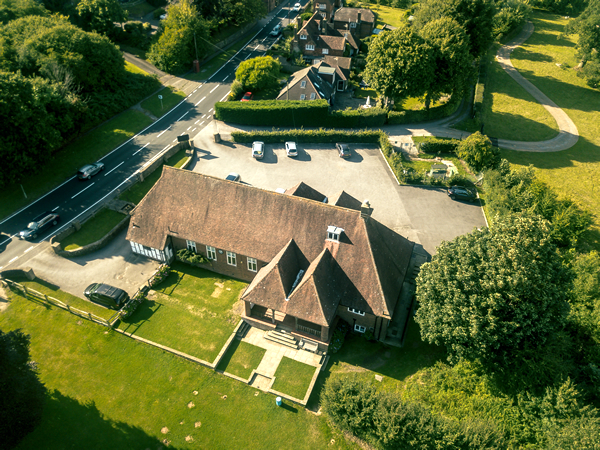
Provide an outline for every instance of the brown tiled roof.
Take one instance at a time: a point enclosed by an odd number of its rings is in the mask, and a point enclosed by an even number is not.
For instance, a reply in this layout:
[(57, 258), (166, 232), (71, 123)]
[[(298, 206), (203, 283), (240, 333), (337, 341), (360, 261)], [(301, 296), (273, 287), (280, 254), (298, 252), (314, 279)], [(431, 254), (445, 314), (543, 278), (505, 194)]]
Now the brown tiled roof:
[[(315, 261), (324, 249), (328, 249), (361, 297), (377, 316), (392, 316), (410, 257), (413, 244), (382, 225), (372, 218), (366, 222), (357, 211), (295, 196), (278, 193), (197, 173), (165, 166), (160, 179), (133, 211), (126, 239), (145, 246), (163, 250), (169, 235), (271, 262), (292, 239), (307, 261)], [(326, 240), (328, 225), (345, 229), (339, 244)], [(346, 298), (340, 303), (346, 305)]]
[(322, 61), (329, 66), (335, 68), (337, 74), (340, 79), (344, 80), (348, 79), (350, 73), (351, 65), (351, 58), (347, 57), (341, 57), (337, 56), (325, 55)]
[(365, 22), (374, 23), (375, 21), (375, 15), (371, 10), (367, 9), (343, 7), (336, 11), (334, 19), (335, 21), (352, 22), (358, 22), (358, 14), (360, 11), (361, 17), (361, 21)]
[[(278, 95), (277, 100), (299, 100), (302, 93), (306, 96), (304, 100), (310, 100), (310, 94), (315, 92), (315, 99), (322, 99), (329, 100), (334, 89), (330, 83), (320, 77), (317, 70), (313, 65), (294, 73), (287, 86), (282, 89)], [(307, 82), (304, 88), (301, 87), (301, 82), (303, 81)]]
[(285, 191), (285, 194), (300, 197), (317, 201), (322, 202), (326, 199), (326, 196), (322, 194), (302, 181), (295, 186)]

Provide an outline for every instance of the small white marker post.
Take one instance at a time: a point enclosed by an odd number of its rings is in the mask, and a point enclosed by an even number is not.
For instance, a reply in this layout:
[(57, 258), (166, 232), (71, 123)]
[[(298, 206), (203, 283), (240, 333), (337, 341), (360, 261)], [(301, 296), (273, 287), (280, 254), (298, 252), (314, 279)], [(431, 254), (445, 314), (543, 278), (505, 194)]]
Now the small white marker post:
[(158, 97), (161, 102), (161, 112), (163, 109), (163, 103), (162, 101), (163, 97), (162, 95), (158, 95)]

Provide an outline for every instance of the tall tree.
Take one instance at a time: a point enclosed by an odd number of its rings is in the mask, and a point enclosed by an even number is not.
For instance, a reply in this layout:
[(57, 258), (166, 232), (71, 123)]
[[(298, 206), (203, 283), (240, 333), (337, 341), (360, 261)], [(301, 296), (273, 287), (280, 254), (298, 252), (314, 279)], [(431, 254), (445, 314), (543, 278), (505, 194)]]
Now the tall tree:
[(0, 434), (2, 440), (1, 444), (2, 448), (12, 448), (39, 424), (42, 416), (46, 390), (43, 384), (39, 380), (35, 363), (31, 361), (29, 351), (30, 337), (24, 334), (20, 329), (6, 333), (0, 330)]
[(436, 101), (444, 94), (461, 96), (466, 92), (474, 76), (473, 59), (469, 52), (469, 40), (463, 28), (453, 19), (449, 17), (442, 17), (426, 24), (420, 32), (421, 36), (431, 45), (433, 61), (435, 68), (432, 81), (427, 89), (426, 100), (426, 108), (428, 108), (431, 101)]
[(580, 16), (569, 23), (566, 28), (566, 34), (578, 34), (577, 54), (580, 59), (580, 62), (576, 69), (581, 71), (589, 85), (596, 88), (600, 87), (600, 4), (600, 0), (590, 0), (587, 6)]
[(222, 0), (220, 3), (220, 15), (227, 23), (235, 26), (239, 26), (254, 20), (262, 18), (266, 15), (267, 12), (264, 0)]
[(489, 138), (479, 132), (472, 134), (467, 138), (459, 143), (457, 150), (458, 156), (465, 161), (472, 170), (479, 172), (488, 169), (494, 169), (500, 164), (500, 152), (498, 148), (493, 146)]
[(207, 53), (210, 44), (209, 39), (209, 30), (205, 21), (198, 13), (196, 6), (192, 5), (189, 0), (182, 0), (179, 4), (170, 6), (167, 19), (162, 22), (164, 31), (159, 38), (151, 47), (148, 53), (148, 59), (160, 69), (172, 73), (182, 72), (191, 68), (192, 61), (197, 58), (202, 59)]
[(553, 333), (564, 325), (568, 307), (566, 296), (569, 286), (570, 276), (549, 237), (551, 225), (541, 218), (524, 216), (509, 216), (496, 221), (491, 228), (477, 230), (440, 245), (431, 262), (423, 265), (417, 280), (417, 298), (419, 306), (415, 318), (420, 327), (423, 340), (447, 347), (450, 362), (478, 359), (487, 364), (503, 366), (515, 361), (527, 351), (541, 347)]
[(46, 17), (50, 14), (42, 5), (34, 0), (0, 0), (0, 24), (5, 24), (18, 18), (33, 15), (42, 16)]
[(383, 95), (386, 105), (391, 99), (401, 100), (409, 96), (420, 96), (425, 94), (432, 82), (434, 70), (431, 46), (411, 28), (407, 26), (401, 26), (395, 30), (383, 33), (373, 37), (369, 47), (364, 77), (376, 91)]
[(241, 63), (236, 71), (236, 80), (240, 83), (243, 90), (258, 91), (278, 87), (281, 65), (278, 60), (273, 59), (271, 56), (263, 56), (249, 59)]
[(444, 17), (449, 17), (455, 20), (463, 27), (466, 33), (469, 38), (471, 55), (476, 58), (484, 54), (493, 41), (493, 22), (495, 11), (495, 7), (492, 0), (424, 0), (420, 5), (415, 15), (415, 27), (419, 29), (423, 28), (426, 24), (434, 20)]
[(127, 21), (128, 13), (121, 6), (118, 0), (80, 0), (76, 8), (79, 19), (79, 23), (84, 30), (89, 31), (95, 31), (106, 36), (113, 31), (116, 23), (122, 23)]

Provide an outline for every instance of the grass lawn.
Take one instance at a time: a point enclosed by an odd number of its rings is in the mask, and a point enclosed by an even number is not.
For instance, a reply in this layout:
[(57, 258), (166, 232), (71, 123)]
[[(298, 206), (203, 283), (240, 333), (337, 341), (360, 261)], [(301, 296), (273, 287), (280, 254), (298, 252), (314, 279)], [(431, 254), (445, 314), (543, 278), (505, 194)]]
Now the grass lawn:
[[(141, 182), (137, 182), (130, 187), (119, 196), (119, 199), (137, 204), (143, 198), (159, 179), (162, 173), (163, 164), (159, 167)], [(180, 150), (168, 159), (166, 164), (170, 166), (180, 168), (186, 160), (185, 150)]]
[(0, 194), (0, 218), (5, 217), (43, 195), (70, 177), (75, 175), (79, 167), (99, 159), (152, 123), (151, 119), (139, 111), (128, 110), (88, 133), (58, 152), (53, 159), (45, 164), (44, 170), (36, 174), (24, 177), (22, 184), (29, 198), (25, 199), (19, 185), (11, 185), (4, 188)]
[[(116, 311), (103, 307), (91, 302), (59, 290), (58, 286), (56, 286), (48, 282), (38, 279), (34, 281), (24, 280), (15, 280), (20, 284), (44, 294), (53, 297), (70, 306), (91, 313), (108, 320), (114, 315)], [(28, 309), (28, 311), (32, 310), (34, 306), (39, 306), (39, 303), (36, 299), (32, 298), (29, 300), (25, 300), (30, 302), (32, 307)], [(63, 311), (67, 314), (71, 314), (66, 311), (58, 307), (48, 307), (52, 310)]]
[(355, 91), (355, 97), (358, 98), (364, 98), (366, 99), (369, 95), (372, 101), (378, 98), (377, 92), (373, 89), (363, 88), (358, 87)]
[[(19, 450), (38, 449), (54, 450), (69, 448), (102, 449), (126, 449), (165, 448), (163, 440), (169, 440), (168, 448), (187, 449), (205, 448), (210, 449), (244, 448), (249, 449), (280, 449), (355, 448), (353, 444), (348, 445), (342, 435), (329, 429), (325, 420), (298, 407), (281, 408), (276, 406), (274, 397), (198, 365), (143, 344), (56, 308), (50, 308), (13, 296), (10, 306), (0, 314), (0, 328), (6, 332), (19, 328), (31, 336), (31, 354), (39, 369), (40, 378), (49, 391), (41, 423), (19, 446)], [(187, 333), (189, 329), (179, 328), (181, 334)]]
[(232, 343), (220, 362), (218, 368), (219, 369), (245, 379), (249, 378), (253, 370), (257, 368), (267, 350), (236, 339)]
[[(548, 96), (571, 117), (578, 129), (580, 138), (576, 145), (565, 151), (549, 153), (535, 153), (508, 151), (502, 150), (502, 156), (515, 165), (532, 165), (536, 168), (539, 178), (550, 185), (558, 193), (569, 197), (594, 214), (595, 222), (592, 230), (583, 235), (583, 248), (600, 250), (600, 187), (597, 181), (597, 175), (600, 171), (600, 92), (587, 86), (584, 80), (578, 77), (575, 71), (564, 66), (574, 67), (578, 62), (575, 56), (576, 36), (561, 36), (567, 21), (561, 16), (535, 11), (532, 18), (535, 30), (525, 45), (514, 50), (511, 60), (521, 74)], [(506, 119), (502, 114), (510, 111), (498, 110), (497, 123)], [(486, 132), (492, 123), (486, 122)], [(556, 66), (562, 64), (563, 68)]]
[(316, 367), (312, 366), (296, 361), (284, 356), (281, 361), (275, 373), (275, 380), (272, 389), (302, 400), (306, 393), (316, 369)]
[(79, 248), (97, 241), (107, 234), (120, 222), (125, 218), (124, 214), (104, 208), (93, 217), (84, 223), (80, 230), (68, 236), (61, 241), (61, 245), (64, 250), (73, 250)]
[(359, 2), (360, 6), (356, 7), (366, 8), (370, 9), (376, 13), (377, 17), (377, 21), (376, 25), (381, 29), (380, 25), (387, 24), (395, 27), (399, 27), (404, 23), (406, 23), (407, 11), (406, 9), (402, 9), (380, 5), (374, 4), (376, 3)]
[[(228, 51), (223, 52), (201, 66), (200, 67), (200, 73), (191, 73), (184, 76), (185, 78), (196, 81), (207, 80), (218, 70), (248, 42), (246, 36), (227, 50)], [(211, 47), (213, 52), (218, 49), (214, 47)], [(241, 62), (241, 60), (236, 62)]]
[[(179, 91), (172, 87), (166, 87), (159, 92), (141, 103), (141, 107), (148, 111), (156, 117), (160, 117), (169, 111), (186, 97), (184, 92)], [(162, 102), (158, 97), (158, 95), (162, 95)]]
[(174, 263), (171, 275), (157, 287), (156, 295), (145, 302), (128, 318), (119, 323), (118, 328), (210, 362), (214, 360), (240, 320), (239, 314), (231, 310), (237, 301), (241, 290), (245, 287), (245, 283), (221, 276), (215, 273), (181, 263)]

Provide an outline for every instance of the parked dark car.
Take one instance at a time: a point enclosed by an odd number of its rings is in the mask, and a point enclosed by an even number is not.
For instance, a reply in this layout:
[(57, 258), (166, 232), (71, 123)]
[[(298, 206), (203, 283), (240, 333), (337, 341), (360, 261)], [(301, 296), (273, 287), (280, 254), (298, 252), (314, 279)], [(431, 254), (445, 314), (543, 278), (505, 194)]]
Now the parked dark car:
[(450, 198), (454, 200), (464, 200), (468, 201), (472, 203), (477, 199), (477, 195), (475, 191), (465, 187), (457, 186), (453, 186), (448, 189), (447, 193)]
[(19, 232), (19, 238), (27, 240), (34, 239), (49, 228), (53, 226), (57, 225), (60, 220), (59, 214), (52, 212), (45, 212), (36, 218), (28, 224), (27, 228)]
[(346, 144), (336, 143), (336, 147), (341, 158), (349, 158), (351, 155), (349, 147)]
[(90, 285), (85, 289), (84, 294), (89, 300), (93, 302), (109, 308), (118, 310), (126, 304), (129, 299), (129, 295), (124, 290), (102, 283), (95, 283)]
[(98, 173), (104, 170), (104, 163), (100, 162), (95, 163), (86, 165), (79, 169), (77, 175), (80, 180), (88, 180)]

